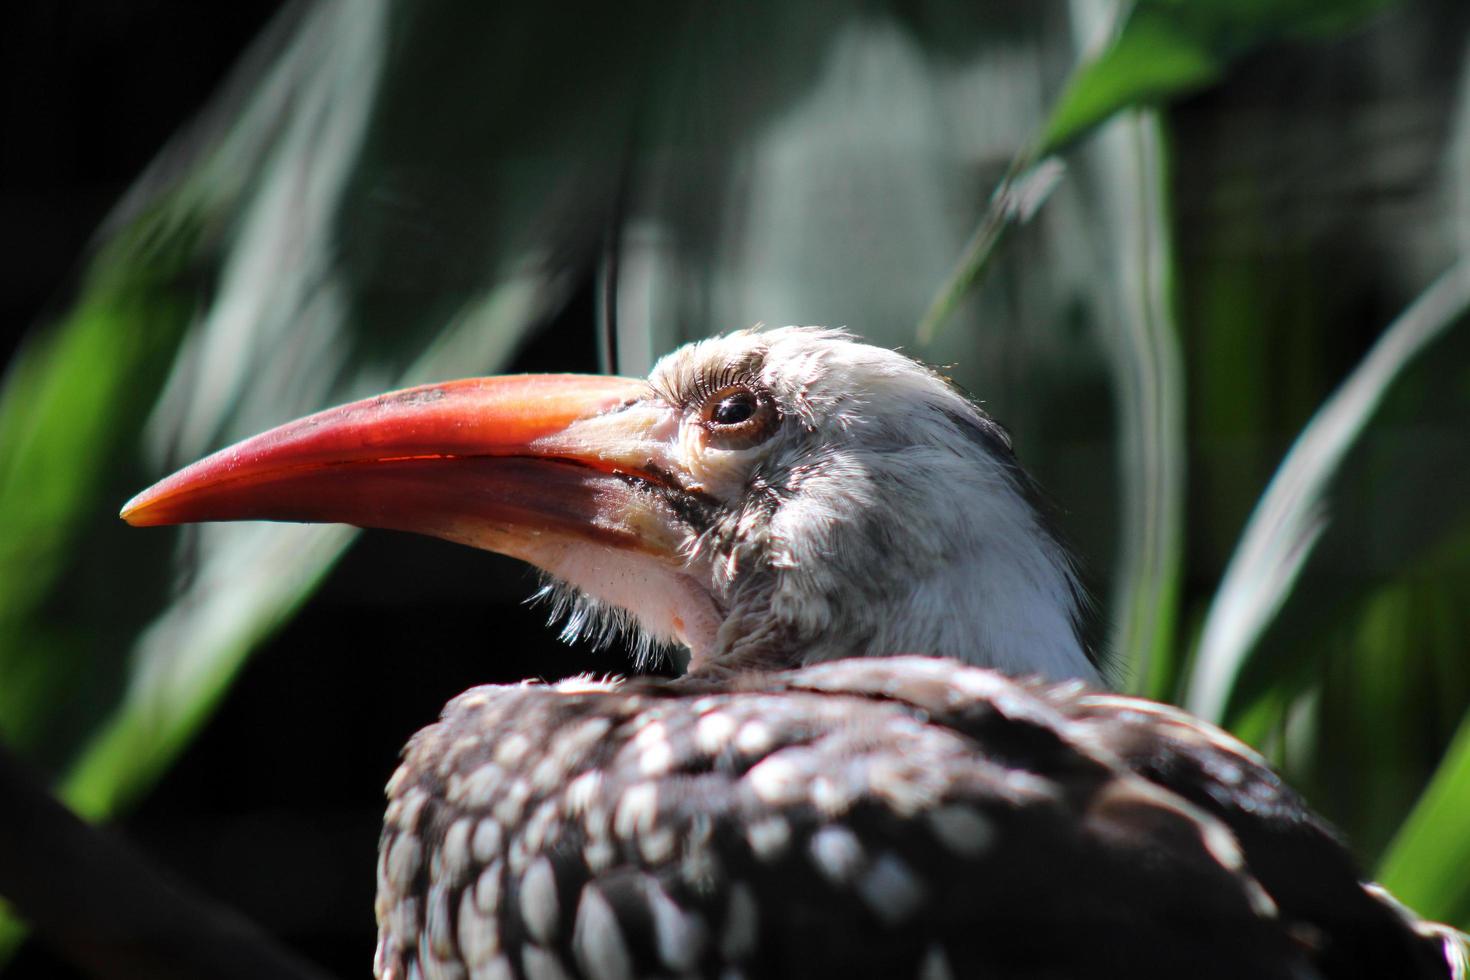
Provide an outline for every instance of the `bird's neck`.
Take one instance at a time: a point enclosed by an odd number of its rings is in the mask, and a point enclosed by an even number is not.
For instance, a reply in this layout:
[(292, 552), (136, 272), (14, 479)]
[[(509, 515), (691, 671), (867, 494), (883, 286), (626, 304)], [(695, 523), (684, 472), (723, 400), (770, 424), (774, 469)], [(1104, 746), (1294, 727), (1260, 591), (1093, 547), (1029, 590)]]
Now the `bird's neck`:
[[(996, 541), (988, 548), (917, 584), (892, 613), (894, 638), (884, 640), (903, 652), (929, 650), (975, 665), (994, 668), (1014, 676), (1040, 676), (1050, 680), (1079, 679), (1097, 686), (1103, 681), (1086, 637), (1086, 621), (1091, 614), (1086, 595), (1065, 552), (1057, 545), (1048, 550), (1013, 547), (1010, 542)], [(904, 645), (910, 638), (930, 640), (925, 648)]]
[(1084, 634), (1091, 609), (1068, 552), (1043, 524), (1028, 502), (998, 521), (993, 513), (968, 512), (966, 522), (929, 537), (934, 547), (909, 550), (903, 555), (835, 544), (822, 562), (789, 561), (755, 575), (735, 589), (710, 662), (743, 669), (781, 669), (846, 657), (920, 653), (942, 656), (1020, 676), (1040, 676), (1049, 680), (1080, 679), (1099, 686), (1103, 681)]

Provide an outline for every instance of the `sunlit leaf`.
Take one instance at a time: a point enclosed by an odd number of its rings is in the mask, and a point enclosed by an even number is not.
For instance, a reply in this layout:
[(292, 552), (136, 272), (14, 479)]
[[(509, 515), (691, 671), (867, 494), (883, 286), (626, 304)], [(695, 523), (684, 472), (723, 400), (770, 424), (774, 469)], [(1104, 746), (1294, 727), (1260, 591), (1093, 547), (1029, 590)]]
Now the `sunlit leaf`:
[(1138, 0), (1113, 40), (1076, 71), (1054, 106), (1038, 142), (1039, 154), (1055, 153), (1115, 113), (1139, 104), (1157, 104), (1219, 79), (1230, 62), (1265, 42), (1339, 32), (1389, 5), (1389, 0)]
[(1185, 703), (1190, 710), (1209, 719), (1222, 719), (1237, 678), (1259, 635), (1291, 593), (1292, 585), (1327, 523), (1325, 494), (1344, 457), (1395, 380), (1419, 354), (1470, 311), (1470, 259), (1465, 259), (1442, 275), (1385, 332), (1369, 354), (1314, 417), (1293, 446), (1252, 514), (1217, 592), (1206, 621)]
[[(76, 648), (38, 625), (39, 610), (58, 581), (76, 563), (76, 549), (90, 544), (86, 534), (99, 513), (113, 509), (105, 492), (150, 409), (153, 395), (187, 326), (190, 310), (170, 294), (182, 273), (179, 248), (161, 249), (148, 239), (157, 230), (150, 214), (98, 258), (81, 300), (69, 318), (25, 347), (8, 373), (0, 397), (0, 732), (21, 748), (33, 748), (42, 736), (40, 712), (65, 697), (59, 686), (84, 667)], [(137, 264), (120, 268), (116, 255), (136, 255)], [(173, 241), (191, 239), (189, 230), (175, 231)]]
[(1464, 872), (1470, 865), (1470, 834), (1465, 831), (1466, 814), (1470, 812), (1470, 714), (1467, 714), (1426, 792), (1398, 832), (1378, 871), (1379, 880), (1405, 903), (1427, 915), (1470, 929), (1470, 876)]
[(1117, 38), (1098, 59), (1080, 69), (1063, 92), (1038, 142), (1044, 152), (1054, 152), (1122, 109), (1144, 102), (1161, 102), (1165, 97), (1199, 86), (1220, 77), (1227, 55), (1213, 47), (1211, 37), (1191, 29), (1176, 8), (1147, 3), (1138, 4)]
[(1115, 261), (1107, 280), (1115, 284), (1117, 303), (1111, 365), (1118, 406), (1119, 506), (1118, 550), (1110, 610), (1113, 630), (1108, 647), (1119, 657), (1122, 682), (1130, 689), (1157, 697), (1165, 696), (1175, 669), (1176, 624), (1180, 602), (1185, 482), (1183, 365), (1171, 294), (1175, 262), (1167, 202), (1167, 152), (1157, 119), (1149, 113), (1115, 120), (1089, 149), (1111, 191), (1100, 215), (1108, 235), (1107, 252)]
[(924, 346), (933, 344), (941, 327), (952, 315), (971, 289), (982, 279), (991, 260), (1010, 228), (1031, 218), (1054, 190), (1064, 171), (1061, 161), (1051, 156), (1033, 166), (1026, 166), (1028, 156), (1019, 156), (993, 193), (981, 222), (962, 251), (954, 269), (921, 317), (916, 332), (917, 343)]

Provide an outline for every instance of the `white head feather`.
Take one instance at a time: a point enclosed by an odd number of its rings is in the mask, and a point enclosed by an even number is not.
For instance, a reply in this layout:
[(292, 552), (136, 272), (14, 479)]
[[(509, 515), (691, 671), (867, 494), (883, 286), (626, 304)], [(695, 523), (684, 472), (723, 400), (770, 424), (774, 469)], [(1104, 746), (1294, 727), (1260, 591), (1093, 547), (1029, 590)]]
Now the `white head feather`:
[[(685, 346), (658, 361), (648, 381), (677, 427), (675, 458), (686, 482), (708, 505), (687, 522), (686, 566), (670, 594), (703, 594), (673, 620), (707, 621), (709, 629), (680, 632), (698, 667), (785, 667), (848, 656), (929, 653), (1018, 674), (1100, 681), (1094, 656), (1081, 637), (1088, 604), (1071, 559), (1037, 507), (1035, 493), (1000, 427), (940, 375), (902, 354), (861, 343), (844, 331), (807, 326), (734, 333)], [(723, 446), (709, 439), (700, 414), (721, 391), (754, 390), (772, 411), (770, 430), (754, 443)], [(583, 596), (573, 620), (591, 629), (609, 621), (590, 612), (623, 606), (652, 641), (668, 640), (667, 615), (642, 608), (684, 600), (646, 599), (571, 575)]]

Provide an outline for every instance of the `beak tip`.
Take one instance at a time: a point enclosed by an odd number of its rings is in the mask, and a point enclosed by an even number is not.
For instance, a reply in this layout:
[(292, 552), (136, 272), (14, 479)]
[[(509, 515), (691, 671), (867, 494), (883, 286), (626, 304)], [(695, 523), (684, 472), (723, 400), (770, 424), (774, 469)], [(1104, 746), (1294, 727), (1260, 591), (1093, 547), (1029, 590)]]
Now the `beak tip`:
[(156, 515), (150, 513), (153, 493), (149, 489), (137, 494), (123, 505), (118, 516), (129, 525), (136, 527), (155, 526), (163, 522), (156, 519)]

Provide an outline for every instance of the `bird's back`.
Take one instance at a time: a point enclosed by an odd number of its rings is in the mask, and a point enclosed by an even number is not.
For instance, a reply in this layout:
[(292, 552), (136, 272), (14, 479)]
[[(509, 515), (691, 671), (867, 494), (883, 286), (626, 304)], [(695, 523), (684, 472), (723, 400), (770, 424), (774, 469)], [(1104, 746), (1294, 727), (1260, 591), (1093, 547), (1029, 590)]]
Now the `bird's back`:
[(1447, 977), (1446, 932), (1414, 922), (1361, 886), (1347, 854), (1292, 793), (1243, 746), (1213, 729), (1149, 702), (1015, 680), (945, 661), (917, 657), (856, 660), (723, 681), (580, 683), (477, 688), (450, 702), (441, 721), (415, 736), (392, 783), (379, 866), (380, 977), (904, 976), (921, 977)]

